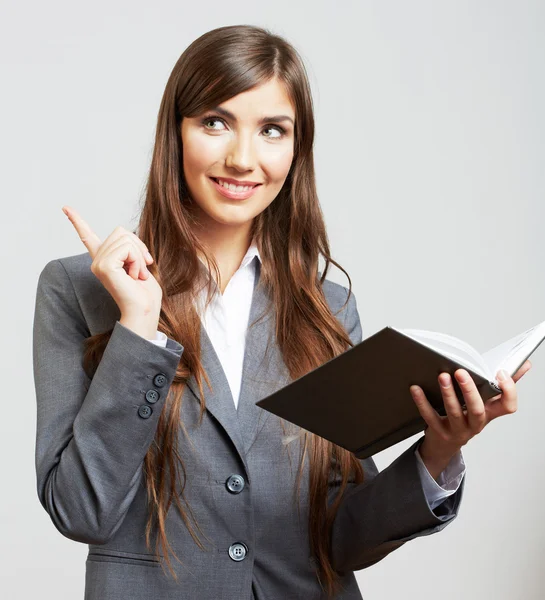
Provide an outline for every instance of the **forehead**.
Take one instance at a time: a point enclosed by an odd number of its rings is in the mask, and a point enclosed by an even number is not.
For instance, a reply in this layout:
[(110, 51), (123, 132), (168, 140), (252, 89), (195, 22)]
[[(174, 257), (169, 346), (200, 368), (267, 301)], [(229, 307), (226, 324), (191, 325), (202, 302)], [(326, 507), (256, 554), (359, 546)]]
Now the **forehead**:
[(276, 79), (272, 80), (241, 93), (220, 104), (219, 106), (235, 114), (240, 118), (257, 118), (263, 114), (272, 115), (286, 115), (291, 117), (295, 122), (295, 108), (283, 84)]

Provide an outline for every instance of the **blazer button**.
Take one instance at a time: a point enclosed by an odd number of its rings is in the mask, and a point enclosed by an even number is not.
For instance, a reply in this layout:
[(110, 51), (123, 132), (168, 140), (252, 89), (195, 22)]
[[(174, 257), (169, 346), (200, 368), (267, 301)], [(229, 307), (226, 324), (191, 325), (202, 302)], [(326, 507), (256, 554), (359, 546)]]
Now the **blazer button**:
[(245, 558), (248, 551), (248, 547), (243, 543), (238, 542), (231, 545), (228, 550), (230, 558), (235, 561), (241, 561)]
[(243, 477), (237, 474), (232, 474), (226, 481), (226, 486), (229, 492), (236, 494), (240, 493), (244, 489), (245, 482)]
[(156, 374), (153, 380), (154, 385), (157, 387), (162, 387), (166, 384), (167, 380), (166, 376), (164, 374), (160, 373)]
[(138, 412), (139, 416), (146, 419), (150, 417), (152, 413), (153, 412), (151, 407), (147, 405), (142, 405), (138, 408)]
[(151, 389), (146, 392), (145, 396), (146, 400), (150, 403), (156, 403), (160, 396), (160, 395), (156, 390), (152, 389)]

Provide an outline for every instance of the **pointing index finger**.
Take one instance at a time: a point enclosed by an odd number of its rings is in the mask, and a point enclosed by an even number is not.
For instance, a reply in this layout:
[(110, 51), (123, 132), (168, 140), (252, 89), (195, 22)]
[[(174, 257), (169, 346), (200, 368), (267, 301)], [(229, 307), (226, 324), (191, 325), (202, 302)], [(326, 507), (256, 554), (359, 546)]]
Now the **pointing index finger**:
[(94, 258), (102, 242), (87, 223), (80, 216), (74, 209), (66, 205), (61, 208), (76, 230), (81, 240), (88, 250), (92, 258)]

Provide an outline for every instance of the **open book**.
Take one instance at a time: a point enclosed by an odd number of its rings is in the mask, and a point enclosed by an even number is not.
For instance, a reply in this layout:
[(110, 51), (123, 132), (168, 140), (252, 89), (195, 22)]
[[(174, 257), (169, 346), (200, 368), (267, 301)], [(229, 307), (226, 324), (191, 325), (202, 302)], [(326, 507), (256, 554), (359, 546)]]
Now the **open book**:
[(453, 373), (460, 368), (467, 370), (472, 377), (482, 398), (486, 401), (502, 392), (495, 375), (503, 367), (512, 377), (545, 338), (545, 320), (539, 324), (481, 354), (468, 343), (447, 334), (415, 329), (400, 329), (388, 326), (351, 348), (260, 401), (256, 405), (300, 427), (318, 435), (352, 452), (360, 459), (368, 457), (424, 430), (428, 425), (421, 416), (409, 390), (410, 385), (416, 384), (421, 387), (430, 403), (440, 415), (445, 416), (446, 412), (438, 379), (439, 373), (450, 372), (458, 400), (465, 408), (465, 400)]

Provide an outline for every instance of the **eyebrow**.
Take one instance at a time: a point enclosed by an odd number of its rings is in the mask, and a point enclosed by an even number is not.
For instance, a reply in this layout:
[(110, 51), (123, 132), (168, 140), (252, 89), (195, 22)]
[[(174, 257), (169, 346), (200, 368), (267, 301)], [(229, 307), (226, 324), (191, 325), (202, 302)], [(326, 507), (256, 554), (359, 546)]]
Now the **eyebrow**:
[[(289, 116), (285, 115), (277, 115), (275, 116), (268, 116), (261, 118), (258, 122), (259, 124), (276, 123), (284, 121), (289, 121), (293, 124), (294, 123), (293, 119)], [(221, 107), (216, 107), (211, 110), (219, 113), (237, 123), (237, 119), (235, 115), (229, 111)]]

